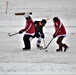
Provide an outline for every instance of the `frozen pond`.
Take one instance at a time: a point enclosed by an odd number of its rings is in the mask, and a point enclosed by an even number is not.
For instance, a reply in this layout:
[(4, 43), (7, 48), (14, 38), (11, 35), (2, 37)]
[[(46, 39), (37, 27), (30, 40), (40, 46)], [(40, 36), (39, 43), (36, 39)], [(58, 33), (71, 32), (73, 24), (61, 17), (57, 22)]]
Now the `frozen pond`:
[[(0, 74), (47, 74), (76, 74), (76, 23), (75, 25), (76, 19), (76, 1), (74, 0), (43, 0), (17, 0), (19, 1), (13, 0), (8, 0), (9, 4), (8, 5), (8, 11), (6, 15), (5, 13), (5, 9), (6, 1), (4, 0), (0, 0)], [(56, 39), (54, 39), (48, 48), (47, 47), (48, 52), (45, 52), (45, 50), (42, 50), (42, 51), (36, 48), (36, 43), (37, 39), (36, 38), (32, 40), (31, 45), (32, 43), (32, 47), (31, 51), (22, 51), (22, 49), (24, 46), (22, 39), (23, 38), (23, 34), (19, 34), (15, 36), (11, 37), (8, 36), (8, 33), (10, 33), (12, 34), (17, 32), (22, 28), (25, 26), (25, 22), (24, 16), (14, 16), (15, 12), (25, 12), (32, 11), (33, 13), (32, 17), (34, 21), (36, 20), (40, 20), (44, 18), (47, 19), (49, 16), (50, 20), (48, 20), (47, 25), (44, 27), (45, 39), (46, 46), (48, 43), (52, 38), (53, 32), (54, 34), (54, 29), (52, 19), (55, 16), (61, 17), (60, 18), (64, 24), (66, 28), (67, 32), (67, 36), (64, 40), (68, 45), (71, 48), (66, 52), (58, 52), (54, 51), (59, 47), (56, 44)], [(43, 40), (41, 44), (42, 45), (44, 46), (43, 42)]]

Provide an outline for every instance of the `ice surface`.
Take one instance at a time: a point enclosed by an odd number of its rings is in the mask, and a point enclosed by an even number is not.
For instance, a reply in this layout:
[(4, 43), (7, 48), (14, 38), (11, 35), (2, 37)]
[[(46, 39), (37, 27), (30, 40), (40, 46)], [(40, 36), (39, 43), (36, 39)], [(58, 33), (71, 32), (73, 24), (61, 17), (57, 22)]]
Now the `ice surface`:
[[(6, 0), (0, 0), (0, 74), (47, 74), (76, 74), (76, 23), (75, 25), (76, 19), (76, 0), (8, 0), (8, 7), (7, 14), (5, 14), (6, 4)], [(14, 16), (15, 12), (27, 12), (32, 11), (33, 13), (32, 17), (33, 19), (34, 20), (40, 20), (44, 18), (47, 19), (49, 16), (50, 20), (48, 20), (47, 25), (44, 27), (45, 37), (46, 46), (48, 43), (52, 38), (53, 32), (54, 34), (54, 29), (52, 19), (54, 16), (58, 16), (64, 24), (66, 28), (67, 32), (67, 36), (64, 40), (63, 42), (66, 42), (70, 48), (67, 52), (58, 52), (58, 54), (55, 50), (59, 47), (56, 45), (56, 39), (54, 39), (48, 48), (47, 47), (48, 52), (45, 52), (45, 50), (42, 50), (42, 51), (36, 48), (36, 44), (37, 38), (33, 39), (31, 43), (32, 48), (31, 51), (22, 51), (23, 46), (24, 48), (23, 39), (22, 41), (23, 37), (24, 34), (19, 34), (15, 36), (11, 37), (8, 36), (8, 33), (10, 33), (12, 34), (17, 32), (22, 28), (25, 26), (25, 21), (24, 16)], [(44, 46), (43, 42), (43, 40), (41, 44), (42, 45)]]

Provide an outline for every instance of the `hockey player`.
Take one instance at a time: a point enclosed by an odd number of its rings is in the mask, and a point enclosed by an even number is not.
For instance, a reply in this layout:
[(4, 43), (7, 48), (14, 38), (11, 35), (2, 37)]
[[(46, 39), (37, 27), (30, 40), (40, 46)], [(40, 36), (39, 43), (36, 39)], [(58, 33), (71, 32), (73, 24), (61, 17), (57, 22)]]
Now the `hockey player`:
[(37, 43), (37, 48), (42, 48), (42, 46), (40, 46), (41, 42), (41, 40), (45, 38), (45, 36), (43, 32), (43, 28), (47, 22), (45, 19), (42, 19), (42, 21), (34, 21), (35, 29), (35, 35), (32, 37), (35, 38), (35, 37), (38, 38)]
[(59, 45), (59, 49), (55, 50), (58, 51), (56, 52), (63, 51), (63, 47), (64, 49), (64, 53), (68, 48), (68, 46), (67, 45), (62, 43), (62, 41), (66, 35), (66, 31), (64, 25), (63, 25), (58, 17), (54, 17), (53, 20), (55, 29), (55, 33), (53, 34), (53, 38), (58, 37), (57, 41), (55, 42)]
[(25, 14), (25, 16), (24, 16), (26, 20), (26, 24), (25, 28), (20, 30), (19, 32), (20, 34), (24, 32), (25, 32), (23, 39), (25, 47), (24, 46), (23, 50), (30, 50), (31, 49), (30, 38), (35, 34), (35, 30), (34, 23), (31, 18), (29, 14)]

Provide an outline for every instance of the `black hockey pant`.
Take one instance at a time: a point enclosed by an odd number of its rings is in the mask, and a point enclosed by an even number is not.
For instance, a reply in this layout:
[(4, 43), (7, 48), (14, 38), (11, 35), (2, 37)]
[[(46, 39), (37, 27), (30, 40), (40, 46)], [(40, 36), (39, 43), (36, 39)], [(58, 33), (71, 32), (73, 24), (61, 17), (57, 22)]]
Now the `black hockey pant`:
[(36, 44), (40, 46), (42, 38), (41, 37), (39, 33), (37, 31), (33, 37), (34, 39), (35, 37), (38, 38), (37, 42), (38, 43)]
[(23, 38), (24, 44), (26, 49), (31, 49), (31, 44), (29, 39), (31, 39), (29, 38), (33, 36), (25, 34)]
[(62, 42), (64, 38), (64, 36), (62, 36), (58, 38), (56, 42), (59, 46), (59, 49), (62, 49), (63, 46), (64, 48), (68, 46), (67, 45), (62, 43)]

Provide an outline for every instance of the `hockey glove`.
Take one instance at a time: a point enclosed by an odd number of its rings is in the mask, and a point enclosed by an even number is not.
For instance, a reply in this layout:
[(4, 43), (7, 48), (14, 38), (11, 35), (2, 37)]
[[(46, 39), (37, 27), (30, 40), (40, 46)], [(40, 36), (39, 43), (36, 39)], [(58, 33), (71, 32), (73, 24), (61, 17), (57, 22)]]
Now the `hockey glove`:
[(21, 34), (25, 31), (23, 30), (21, 30), (20, 29), (19, 34)]
[(57, 35), (55, 34), (53, 34), (53, 38), (56, 38)]
[(44, 34), (41, 34), (41, 38), (44, 39), (45, 38)]

